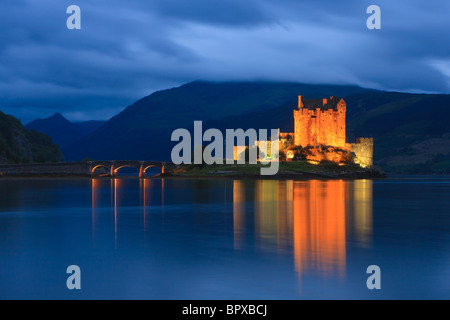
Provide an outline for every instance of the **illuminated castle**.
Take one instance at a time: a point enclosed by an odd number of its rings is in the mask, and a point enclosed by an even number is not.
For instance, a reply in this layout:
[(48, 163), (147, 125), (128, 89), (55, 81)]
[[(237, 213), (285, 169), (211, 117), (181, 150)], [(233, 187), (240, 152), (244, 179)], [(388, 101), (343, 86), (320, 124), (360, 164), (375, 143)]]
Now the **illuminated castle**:
[[(340, 162), (343, 156), (339, 149), (355, 153), (354, 162), (359, 164), (364, 167), (373, 166), (373, 138), (360, 138), (356, 139), (356, 143), (346, 143), (346, 103), (342, 98), (334, 97), (319, 99), (305, 99), (300, 95), (298, 98), (298, 110), (294, 110), (294, 133), (280, 133), (280, 151), (285, 151), (288, 159), (293, 157), (293, 153), (289, 151), (289, 145), (307, 147), (312, 146), (311, 154), (308, 159), (319, 161), (324, 159), (335, 162)], [(334, 147), (334, 150), (325, 150), (320, 148), (326, 146)]]
[[(301, 146), (305, 151), (303, 156), (311, 163), (318, 163), (324, 160), (342, 164), (347, 163), (351, 161), (358, 164), (363, 167), (368, 167), (373, 165), (373, 138), (357, 138), (355, 143), (347, 143), (346, 138), (346, 103), (342, 98), (334, 97), (319, 99), (305, 99), (300, 95), (298, 98), (298, 109), (293, 111), (294, 121), (294, 133), (287, 133), (279, 132), (279, 148), (280, 154), (284, 153), (287, 161), (292, 161)], [(264, 155), (271, 155), (271, 145), (270, 141), (256, 141), (255, 143)], [(235, 160), (244, 155), (243, 151), (248, 147), (245, 146), (235, 146), (234, 155)]]

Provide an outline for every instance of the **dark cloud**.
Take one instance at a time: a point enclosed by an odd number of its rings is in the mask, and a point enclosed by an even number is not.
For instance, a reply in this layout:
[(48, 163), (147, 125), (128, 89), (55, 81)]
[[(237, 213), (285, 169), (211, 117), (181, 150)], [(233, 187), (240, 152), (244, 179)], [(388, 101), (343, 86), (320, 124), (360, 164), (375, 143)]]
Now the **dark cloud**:
[[(196, 0), (191, 1), (171, 0), (98, 0), (94, 1), (82, 0), (4, 0), (0, 5), (0, 109), (27, 121), (59, 112), (74, 120), (108, 118), (135, 100), (154, 91), (197, 79), (214, 80), (276, 80), (315, 83), (355, 84), (382, 89), (421, 92), (450, 92), (450, 43), (448, 38), (450, 3), (444, 0), (376, 1), (382, 10), (382, 30), (370, 30), (366, 28), (366, 8), (374, 2), (345, 0), (338, 1), (258, 0)], [(82, 12), (82, 30), (75, 31), (66, 29), (66, 7), (72, 4), (80, 5)]]
[(199, 0), (195, 1), (175, 0), (170, 1), (162, 0), (150, 1), (158, 13), (164, 16), (185, 21), (190, 21), (215, 25), (230, 26), (251, 26), (266, 23), (273, 18), (258, 5), (259, 1), (251, 0), (241, 1), (243, 0), (229, 0), (225, 1), (219, 0)]

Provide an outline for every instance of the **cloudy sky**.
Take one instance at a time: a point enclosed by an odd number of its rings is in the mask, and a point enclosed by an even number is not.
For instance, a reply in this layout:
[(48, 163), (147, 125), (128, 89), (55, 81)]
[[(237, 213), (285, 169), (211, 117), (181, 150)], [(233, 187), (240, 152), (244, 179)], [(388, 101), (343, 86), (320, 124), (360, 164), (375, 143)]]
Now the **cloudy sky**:
[[(115, 0), (0, 0), (0, 110), (13, 115), (25, 122), (59, 112), (71, 120), (107, 119), (138, 99), (157, 90), (173, 87), (194, 80), (211, 80), (215, 81), (248, 80), (292, 81), (310, 83), (351, 84), (380, 89), (414, 92), (433, 92), (450, 93), (450, 0), (310, 0)], [(367, 7), (376, 3), (381, 9), (381, 30), (370, 30), (366, 27)], [(73, 3), (81, 8), (81, 30), (67, 30), (67, 7)]]

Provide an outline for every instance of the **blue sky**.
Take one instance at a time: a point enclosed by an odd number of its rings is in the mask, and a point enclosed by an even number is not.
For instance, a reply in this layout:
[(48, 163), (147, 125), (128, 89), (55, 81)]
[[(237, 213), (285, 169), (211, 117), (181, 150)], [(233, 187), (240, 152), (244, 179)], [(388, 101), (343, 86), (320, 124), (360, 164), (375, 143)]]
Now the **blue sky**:
[[(352, 84), (379, 89), (413, 92), (433, 92), (450, 93), (450, 0), (402, 0), (392, 1), (336, 0), (310, 1), (288, 0), (129, 0), (125, 1), (111, 0), (1, 0), (0, 8), (0, 110), (18, 117), (25, 122), (59, 112), (71, 120), (108, 119), (136, 100), (155, 91), (179, 85), (194, 80), (229, 81), (234, 80), (258, 80), (337, 84)], [(81, 30), (67, 30), (66, 25), (66, 8), (73, 3), (81, 8)], [(381, 8), (381, 30), (369, 30), (366, 26), (367, 15), (366, 8), (374, 3)]]

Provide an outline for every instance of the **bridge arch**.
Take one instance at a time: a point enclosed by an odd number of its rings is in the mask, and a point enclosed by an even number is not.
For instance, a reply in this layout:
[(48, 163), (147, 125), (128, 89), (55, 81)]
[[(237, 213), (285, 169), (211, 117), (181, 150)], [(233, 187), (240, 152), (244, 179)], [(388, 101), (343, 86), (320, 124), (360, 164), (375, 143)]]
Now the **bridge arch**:
[[(91, 175), (95, 175), (95, 173), (96, 169), (103, 168), (105, 169), (105, 173), (103, 175), (107, 175), (109, 173), (110, 169), (108, 165), (102, 164), (97, 164), (99, 165), (95, 165), (91, 170)], [(101, 175), (103, 174), (99, 174)]]
[(131, 168), (136, 169), (139, 174), (140, 172), (140, 166), (138, 166), (130, 164), (122, 164), (124, 165), (120, 165), (116, 167), (114, 167), (114, 174), (117, 175), (120, 169), (125, 168)]
[(143, 173), (142, 174), (144, 178), (146, 173), (147, 173), (147, 169), (152, 168), (156, 168), (162, 173), (164, 172), (163, 167), (156, 165), (145, 165), (147, 166), (143, 166), (143, 170), (142, 171)]

